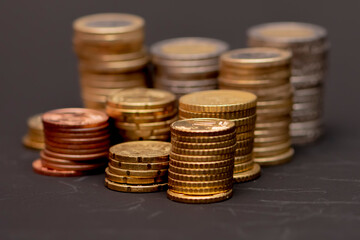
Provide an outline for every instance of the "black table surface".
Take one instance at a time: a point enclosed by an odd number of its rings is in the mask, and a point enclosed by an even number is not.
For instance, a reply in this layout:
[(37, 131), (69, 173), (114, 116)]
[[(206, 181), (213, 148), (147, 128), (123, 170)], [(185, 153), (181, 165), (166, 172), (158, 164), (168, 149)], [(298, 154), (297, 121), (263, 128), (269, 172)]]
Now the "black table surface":
[[(0, 5), (0, 104), (1, 108), (0, 157), (0, 239), (195, 239), (360, 239), (360, 192), (359, 159), (360, 149), (359, 126), (360, 54), (358, 46), (360, 42), (359, 17), (360, 1), (325, 1), (320, 0), (282, 1), (129, 1), (94, 1), (57, 1), (39, 0), (25, 1), (1, 0)], [(166, 38), (185, 36), (199, 36), (219, 38), (229, 42), (232, 48), (246, 47), (245, 31), (249, 27), (259, 23), (275, 21), (298, 21), (315, 23), (325, 27), (329, 30), (332, 47), (330, 63), (330, 73), (326, 83), (325, 107), (326, 135), (318, 142), (310, 146), (296, 148), (296, 154), (292, 162), (285, 165), (263, 169), (261, 179), (236, 186), (233, 198), (221, 203), (206, 205), (189, 205), (168, 201), (165, 192), (142, 194), (119, 193), (104, 188), (104, 175), (69, 178), (46, 177), (32, 173), (31, 162), (39, 156), (38, 152), (24, 148), (21, 144), (21, 138), (26, 132), (26, 118), (34, 114), (56, 108), (81, 106), (76, 61), (71, 42), (72, 30), (71, 21), (80, 16), (98, 12), (124, 12), (138, 14), (146, 19), (146, 41), (147, 45)]]

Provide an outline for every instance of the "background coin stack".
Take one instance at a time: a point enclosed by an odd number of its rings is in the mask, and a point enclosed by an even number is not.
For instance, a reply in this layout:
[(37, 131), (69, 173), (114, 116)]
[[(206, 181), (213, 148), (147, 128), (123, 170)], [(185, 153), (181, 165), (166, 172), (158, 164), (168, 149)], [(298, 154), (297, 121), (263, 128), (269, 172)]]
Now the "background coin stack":
[(188, 93), (205, 90), (216, 89), (217, 87), (218, 63), (218, 58), (222, 53), (228, 49), (228, 44), (220, 40), (205, 38), (188, 37), (186, 38), (178, 38), (166, 40), (156, 43), (151, 47), (152, 61), (155, 66), (155, 87), (173, 92), (178, 97)]
[(177, 120), (177, 112), (176, 99), (175, 95), (169, 92), (156, 89), (134, 88), (130, 89), (122, 90), (110, 96), (107, 101), (106, 112), (112, 119), (117, 130), (118, 135), (125, 141), (150, 140), (170, 140), (170, 124), (176, 120)]
[(147, 69), (146, 68), (149, 58), (143, 45), (144, 39), (144, 21), (141, 17), (129, 14), (113, 13), (104, 13), (85, 16), (75, 20), (73, 24), (74, 34), (73, 39), (74, 49), (79, 59), (79, 71), (82, 90), (82, 96), (84, 104), (87, 108), (101, 109), (105, 108), (106, 97), (115, 91), (120, 89), (146, 86)]
[(112, 190), (124, 192), (152, 192), (164, 190), (167, 186), (167, 178), (169, 159), (169, 155), (171, 147), (170, 143), (158, 141), (135, 141), (114, 145), (109, 150), (109, 163), (108, 167), (105, 171), (106, 175), (105, 182), (105, 186)]
[(257, 47), (263, 46), (287, 49), (291, 50), (293, 54), (291, 83), (295, 89), (293, 101), (292, 123), (290, 126), (292, 139), (294, 144), (303, 144), (312, 142), (322, 135), (323, 129), (322, 111), (323, 95), (323, 87), (326, 70), (326, 61), (330, 45), (328, 39), (326, 30), (322, 27), (310, 24), (290, 22), (280, 22), (276, 23), (269, 23), (256, 26), (249, 29), (248, 34), (248, 42), (250, 46)]
[(235, 123), (236, 128), (237, 148), (235, 153), (234, 180), (237, 182), (245, 182), (257, 178), (260, 174), (260, 166), (253, 162), (252, 152), (253, 148), (255, 123), (256, 119), (256, 105), (257, 97), (253, 94), (245, 91), (229, 90), (209, 90), (211, 91), (206, 91), (188, 94), (179, 99), (179, 119), (198, 118), (217, 118), (228, 119)]
[(220, 63), (220, 75), (219, 82), (220, 88), (224, 88), (245, 90), (256, 94), (258, 98), (257, 107), (257, 119), (255, 132), (254, 161), (262, 165), (276, 165), (289, 161), (294, 153), (291, 147), (291, 141), (289, 133), (289, 125), (291, 121), (292, 97), (291, 87), (289, 80), (291, 73), (290, 66), (291, 56), (291, 52), (274, 48), (247, 48), (229, 51), (221, 56)]
[(169, 199), (176, 201), (188, 203), (207, 203), (216, 202), (228, 199), (232, 196), (233, 176), (234, 158), (236, 147), (236, 132), (235, 124), (230, 121), (222, 119), (210, 119), (203, 118), (201, 119), (187, 119), (174, 122), (171, 126), (171, 147), (168, 182), (169, 188), (167, 195)]
[(43, 149), (45, 145), (44, 143), (44, 139), (43, 126), (41, 118), (41, 114), (38, 114), (31, 117), (27, 120), (28, 130), (27, 134), (23, 137), (22, 141), (25, 146), (31, 148), (39, 150)]
[(45, 141), (45, 149), (40, 154), (40, 159), (33, 162), (33, 168), (35, 172), (45, 175), (60, 176), (76, 176), (88, 174), (101, 171), (105, 168), (107, 161), (106, 157), (108, 152), (109, 144), (108, 116), (103, 112), (95, 110), (79, 108), (66, 108), (64, 109), (59, 109), (47, 112), (42, 115), (42, 119), (44, 127)]

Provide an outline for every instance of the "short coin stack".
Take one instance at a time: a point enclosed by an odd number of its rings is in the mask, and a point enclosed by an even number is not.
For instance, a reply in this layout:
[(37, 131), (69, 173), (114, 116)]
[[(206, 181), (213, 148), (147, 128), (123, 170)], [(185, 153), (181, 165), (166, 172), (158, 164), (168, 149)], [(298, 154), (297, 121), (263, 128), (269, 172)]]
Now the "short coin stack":
[(197, 119), (189, 119), (176, 121), (171, 126), (171, 147), (168, 182), (169, 188), (167, 195), (169, 199), (176, 201), (188, 203), (207, 203), (216, 202), (228, 199), (232, 196), (233, 177), (234, 159), (236, 147), (236, 130), (234, 122), (228, 120), (207, 118), (201, 118)]
[(135, 141), (114, 145), (109, 150), (109, 164), (105, 171), (106, 175), (105, 182), (105, 186), (112, 190), (124, 192), (152, 192), (164, 190), (167, 186), (167, 178), (169, 159), (169, 155), (171, 147), (170, 143), (158, 141)]
[(141, 17), (129, 14), (113, 13), (104, 13), (85, 16), (75, 20), (73, 24), (74, 31), (73, 42), (75, 51), (79, 59), (79, 67), (83, 102), (86, 107), (103, 110), (105, 106), (106, 97), (115, 91), (120, 89), (146, 86), (146, 68), (149, 58), (143, 45), (144, 39), (144, 21)]
[(275, 165), (284, 163), (290, 160), (294, 152), (291, 146), (291, 141), (289, 133), (289, 125), (291, 121), (292, 99), (292, 93), (289, 79), (291, 75), (290, 65), (291, 57), (291, 52), (274, 48), (247, 48), (229, 51), (221, 56), (220, 63), (220, 75), (219, 82), (220, 88), (229, 89), (237, 89), (251, 92), (257, 95), (258, 99), (257, 106), (257, 119), (255, 132), (254, 161), (262, 165)]
[(44, 148), (45, 144), (44, 145), (44, 140), (43, 125), (41, 119), (41, 114), (37, 114), (29, 118), (27, 122), (28, 128), (28, 133), (23, 137), (22, 141), (25, 146), (31, 148), (40, 150)]
[(44, 126), (45, 142), (45, 149), (40, 154), (40, 159), (33, 162), (33, 167), (34, 171), (40, 174), (54, 176), (77, 176), (95, 173), (101, 171), (105, 168), (107, 161), (107, 155), (110, 142), (109, 141), (108, 116), (100, 111), (90, 109), (78, 108), (65, 108), (49, 111), (42, 115), (42, 121)]
[(275, 23), (269, 23), (256, 26), (249, 29), (248, 34), (248, 42), (251, 47), (274, 47), (291, 50), (293, 54), (291, 83), (295, 89), (294, 93), (293, 102), (292, 123), (290, 127), (293, 144), (306, 144), (314, 141), (322, 135), (323, 129), (322, 110), (324, 80), (326, 73), (326, 61), (330, 45), (328, 39), (326, 29), (316, 25), (303, 23), (289, 22), (279, 22)]
[(173, 92), (178, 97), (188, 93), (205, 90), (216, 89), (217, 87), (218, 63), (218, 58), (222, 53), (228, 49), (228, 44), (219, 40), (206, 38), (189, 37), (185, 38), (178, 38), (161, 41), (151, 46), (152, 60), (155, 66), (155, 87)]
[(123, 141), (152, 140), (170, 140), (170, 124), (176, 120), (177, 120), (177, 114), (176, 99), (175, 95), (169, 92), (156, 89), (135, 88), (131, 89), (122, 90), (108, 97), (106, 109), (107, 114), (113, 119), (116, 128)]
[(253, 162), (252, 151), (253, 151), (254, 133), (256, 117), (256, 107), (257, 97), (253, 94), (245, 91), (229, 90), (209, 90), (211, 91), (206, 91), (188, 94), (179, 99), (179, 119), (200, 118), (215, 118), (228, 119), (235, 123), (236, 128), (237, 148), (235, 153), (234, 180), (237, 182), (245, 182), (257, 178), (260, 174), (260, 166)]

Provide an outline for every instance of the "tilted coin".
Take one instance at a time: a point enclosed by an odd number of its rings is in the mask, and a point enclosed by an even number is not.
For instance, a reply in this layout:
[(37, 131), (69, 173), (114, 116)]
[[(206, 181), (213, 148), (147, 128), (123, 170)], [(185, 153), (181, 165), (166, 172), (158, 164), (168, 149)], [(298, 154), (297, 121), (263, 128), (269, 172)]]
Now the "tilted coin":
[(234, 181), (235, 182), (239, 183), (241, 182), (245, 182), (253, 180), (259, 177), (261, 173), (261, 169), (259, 164), (255, 163), (253, 167), (250, 171), (240, 172), (241, 173), (236, 173), (233, 175)]
[(234, 163), (234, 159), (232, 158), (230, 159), (217, 161), (209, 162), (187, 162), (179, 161), (172, 159), (170, 159), (170, 162), (173, 166), (182, 168), (201, 169), (216, 168), (228, 166), (232, 166)]
[(105, 186), (110, 189), (112, 190), (124, 192), (129, 192), (140, 193), (151, 192), (162, 191), (167, 189), (167, 183), (156, 184), (144, 185), (132, 185), (116, 183), (111, 181), (107, 179), (105, 179)]
[(167, 169), (168, 167), (168, 162), (150, 163), (138, 163), (126, 162), (122, 162), (109, 158), (109, 164), (115, 167), (126, 170), (154, 170)]
[(122, 176), (111, 173), (107, 167), (105, 170), (105, 178), (113, 182), (125, 184), (135, 185), (146, 184), (150, 184), (163, 183), (167, 181), (167, 177), (147, 178), (135, 178), (127, 176)]
[(212, 203), (223, 201), (228, 199), (232, 197), (233, 190), (231, 188), (230, 190), (222, 193), (207, 195), (203, 196), (187, 195), (188, 194), (177, 193), (170, 190), (167, 190), (167, 197), (171, 200), (178, 202), (187, 203), (199, 204)]
[(294, 150), (293, 148), (289, 148), (289, 150), (281, 154), (275, 155), (276, 156), (264, 157), (258, 157), (254, 158), (254, 161), (262, 166), (267, 166), (283, 164), (289, 162), (292, 158), (294, 154)]
[(110, 164), (108, 167), (110, 172), (114, 174), (122, 176), (126, 176), (142, 178), (152, 178), (159, 177), (163, 176), (167, 174), (167, 169), (153, 170), (130, 170), (122, 169), (115, 167)]

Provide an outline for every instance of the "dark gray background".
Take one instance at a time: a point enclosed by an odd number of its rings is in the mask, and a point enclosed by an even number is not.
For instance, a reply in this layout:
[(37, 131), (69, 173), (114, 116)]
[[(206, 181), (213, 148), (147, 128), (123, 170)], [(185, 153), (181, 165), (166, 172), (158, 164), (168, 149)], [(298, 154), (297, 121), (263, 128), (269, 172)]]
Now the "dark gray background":
[[(1, 126), (0, 193), (0, 239), (195, 239), (360, 239), (360, 230), (359, 121), (360, 59), (358, 46), (360, 42), (359, 17), (360, 1), (331, 1), (327, 0), (271, 1), (137, 1), (101, 0), (65, 1), (34, 0), (28, 1), (1, 0), (0, 5), (0, 88)], [(32, 172), (31, 162), (38, 157), (38, 153), (21, 147), (21, 137), (26, 131), (26, 118), (33, 114), (61, 107), (81, 106), (77, 76), (76, 60), (71, 47), (72, 20), (80, 16), (99, 12), (126, 12), (141, 15), (146, 19), (147, 45), (166, 38), (184, 36), (202, 36), (222, 39), (230, 43), (232, 48), (245, 47), (245, 30), (250, 26), (263, 22), (288, 20), (310, 22), (326, 27), (330, 31), (332, 46), (330, 75), (327, 80), (326, 109), (327, 134), (322, 140), (311, 146), (298, 148), (293, 162), (283, 166), (264, 169), (262, 177), (255, 181), (235, 186), (235, 194), (232, 199), (222, 203), (207, 205), (186, 205), (167, 200), (165, 192), (146, 194), (127, 194), (107, 190), (103, 185), (104, 175), (75, 178), (59, 178), (36, 175)]]

